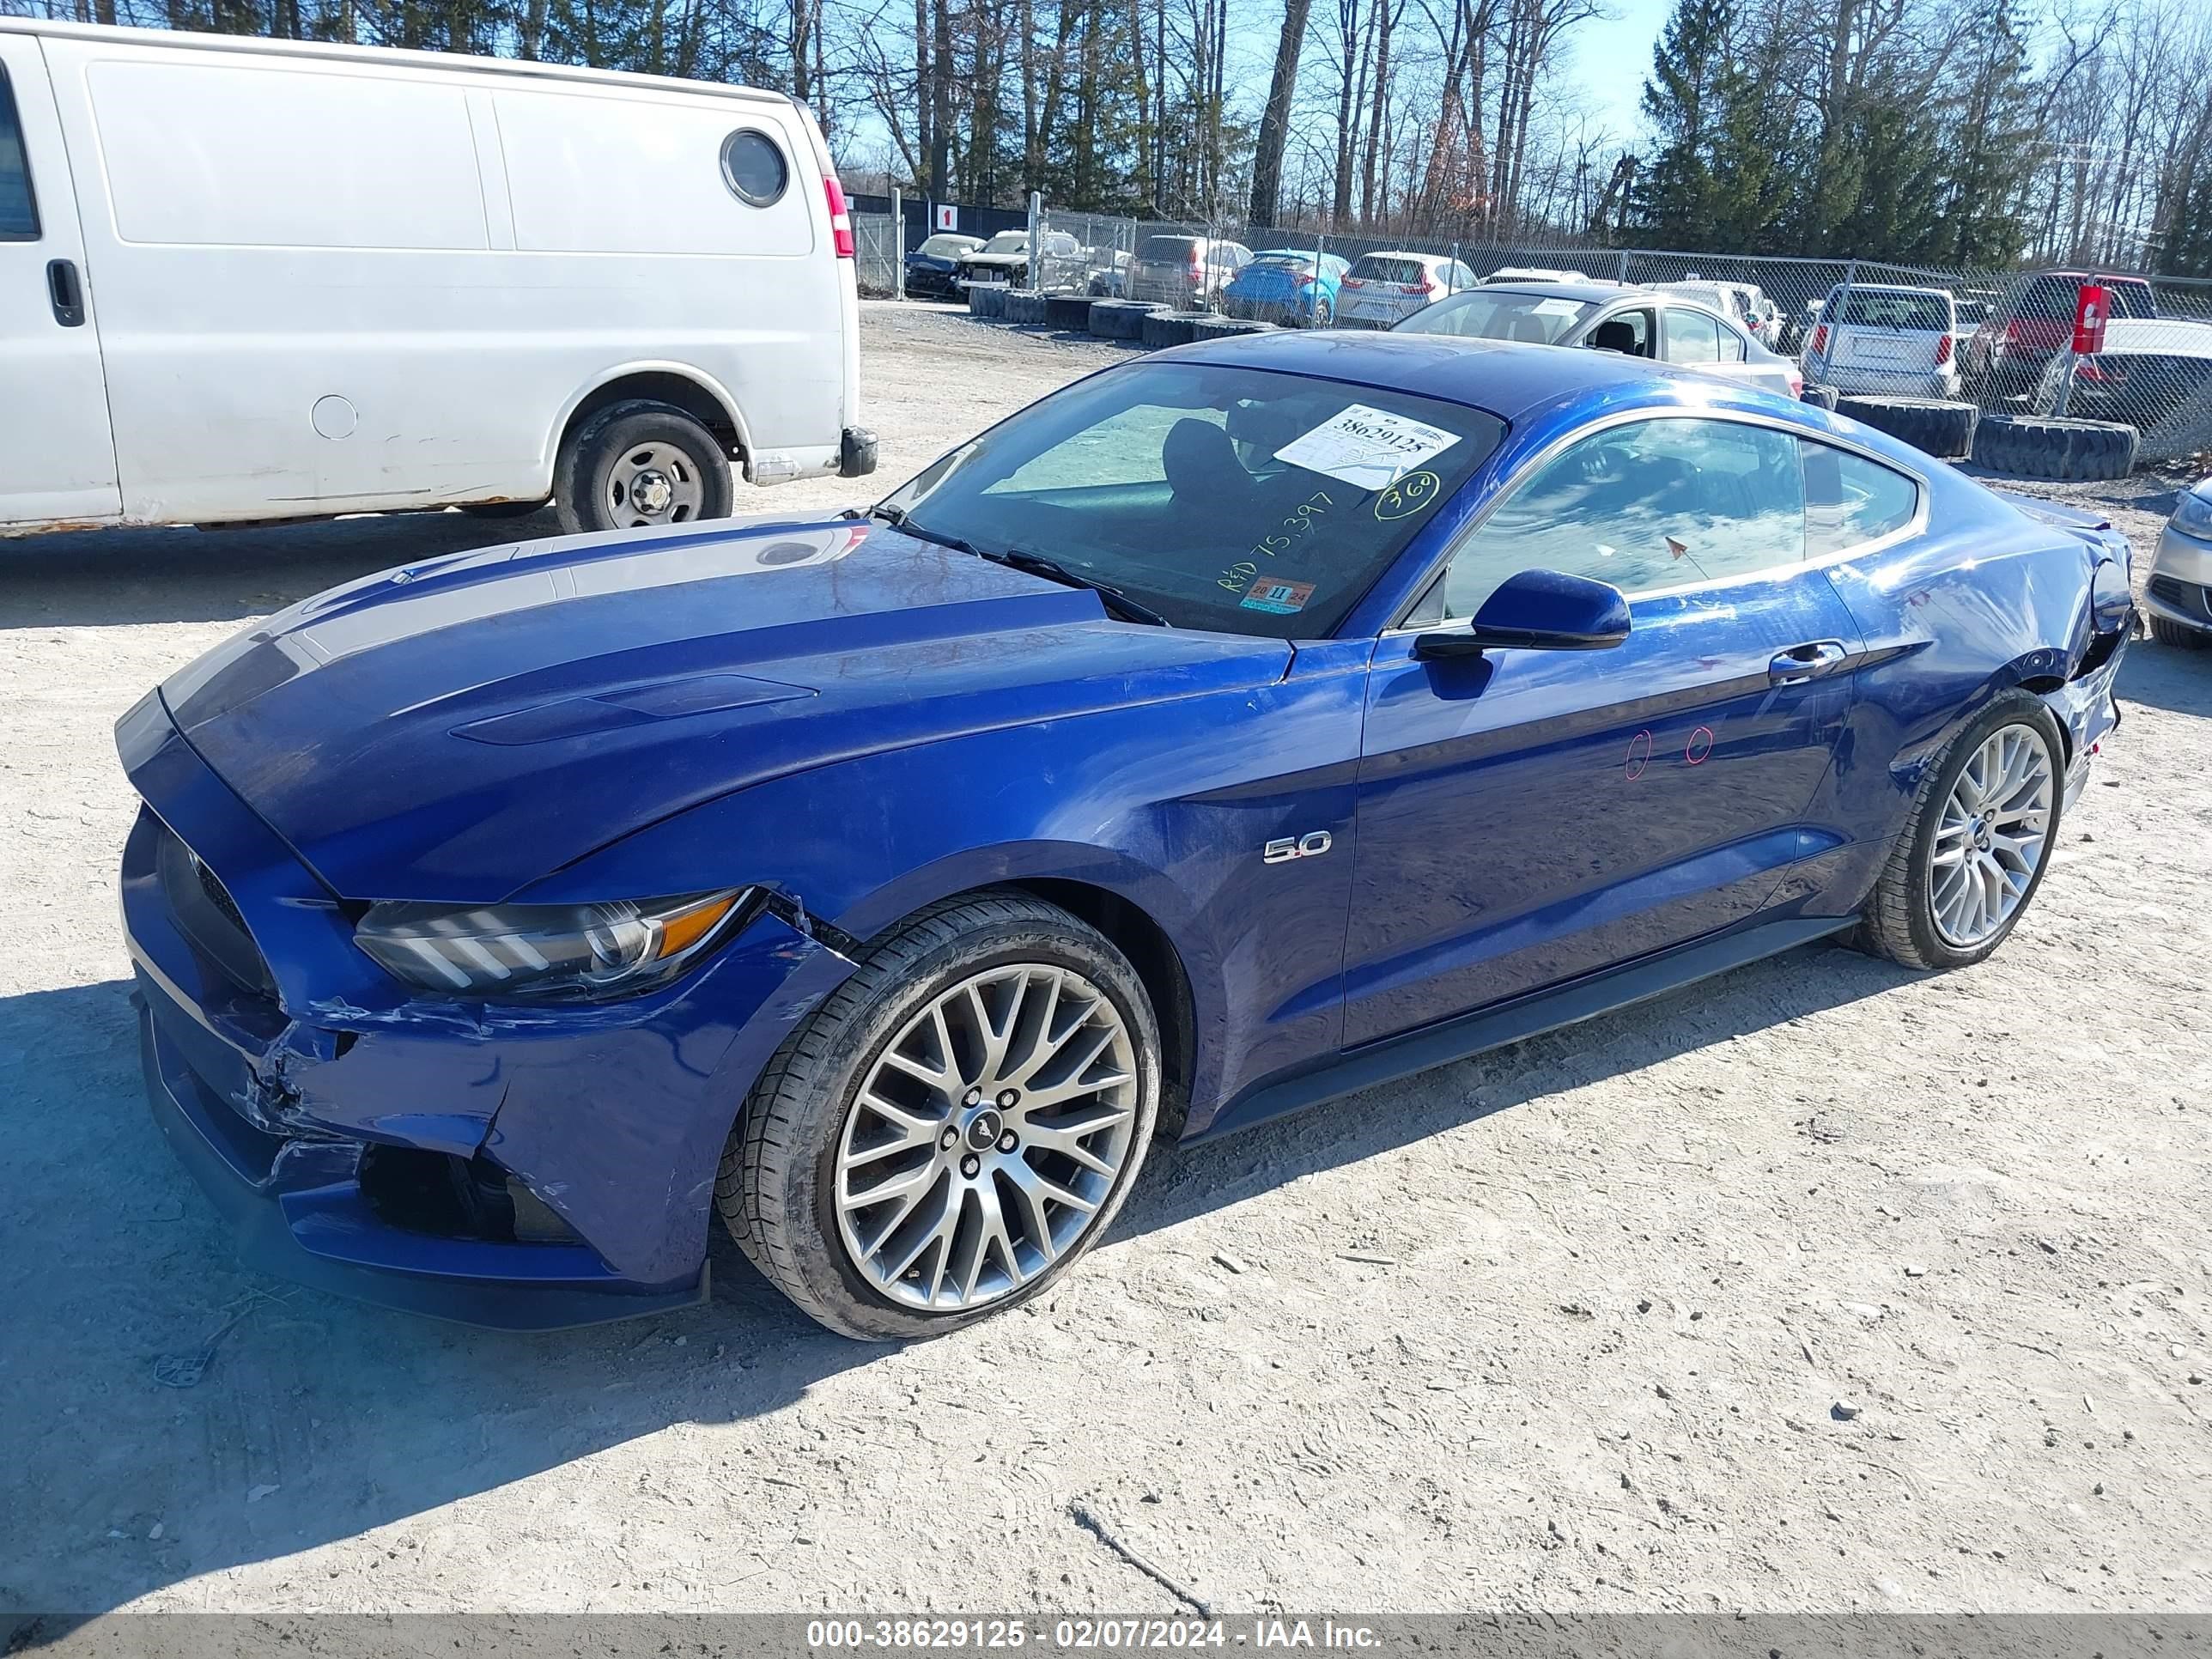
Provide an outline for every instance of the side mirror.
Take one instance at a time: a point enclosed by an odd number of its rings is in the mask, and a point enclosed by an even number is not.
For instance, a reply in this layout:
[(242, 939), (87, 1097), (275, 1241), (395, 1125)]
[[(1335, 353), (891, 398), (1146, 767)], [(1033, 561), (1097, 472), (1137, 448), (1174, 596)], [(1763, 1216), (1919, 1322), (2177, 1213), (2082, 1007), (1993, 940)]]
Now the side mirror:
[(1489, 596), (1471, 622), (1416, 635), (1413, 654), (1419, 659), (1475, 657), (1490, 648), (1554, 650), (1594, 650), (1616, 647), (1626, 639), (1631, 627), (1630, 608), (1620, 591), (1608, 584), (1553, 570), (1530, 569), (1510, 577)]

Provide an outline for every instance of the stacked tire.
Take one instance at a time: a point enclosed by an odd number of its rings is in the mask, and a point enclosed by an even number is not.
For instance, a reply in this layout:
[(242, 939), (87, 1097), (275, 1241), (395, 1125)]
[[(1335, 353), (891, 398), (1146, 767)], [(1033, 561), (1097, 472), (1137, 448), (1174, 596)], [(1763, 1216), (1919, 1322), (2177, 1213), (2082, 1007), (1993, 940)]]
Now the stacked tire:
[(1089, 330), (1094, 337), (1105, 339), (1135, 342), (1141, 341), (1145, 319), (1165, 309), (1156, 302), (1103, 299), (1093, 301), (1089, 313)]
[(1895, 437), (1939, 459), (1962, 460), (1972, 454), (1979, 410), (1974, 404), (1915, 397), (1843, 395), (1836, 398), (1834, 411)]
[(1006, 314), (1006, 302), (1009, 291), (1006, 286), (999, 284), (980, 284), (969, 289), (968, 296), (970, 315), (976, 319), (1003, 319)]
[(1146, 318), (1141, 325), (1141, 343), (1148, 349), (1158, 349), (1190, 343), (1195, 337), (1194, 330), (1200, 324), (1212, 321), (1212, 313), (1195, 311), (1159, 311)]
[(1079, 332), (1088, 331), (1094, 301), (1088, 295), (1052, 295), (1045, 297), (1045, 323), (1052, 329)]
[(1211, 315), (1192, 325), (1193, 340), (1205, 340), (1278, 331), (1278, 325), (1273, 323)]
[(1004, 316), (1006, 321), (1018, 325), (1040, 326), (1047, 321), (1047, 295), (1018, 290), (1008, 292), (1005, 302)]
[(1987, 415), (1980, 422), (1972, 455), (1977, 465), (2004, 476), (2063, 482), (2111, 481), (2127, 477), (2136, 462), (2139, 435), (2134, 426), (2044, 416)]

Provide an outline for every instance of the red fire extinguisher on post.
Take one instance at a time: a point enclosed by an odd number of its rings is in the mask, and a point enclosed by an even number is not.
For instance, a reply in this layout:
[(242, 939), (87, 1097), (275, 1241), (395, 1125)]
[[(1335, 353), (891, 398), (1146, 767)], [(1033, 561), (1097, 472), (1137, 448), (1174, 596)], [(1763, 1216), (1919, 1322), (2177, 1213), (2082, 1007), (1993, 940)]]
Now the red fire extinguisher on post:
[(2100, 283), (2086, 283), (2079, 288), (2072, 339), (2062, 372), (2052, 414), (2065, 417), (2081, 359), (2102, 351), (2109, 304), (2108, 289)]

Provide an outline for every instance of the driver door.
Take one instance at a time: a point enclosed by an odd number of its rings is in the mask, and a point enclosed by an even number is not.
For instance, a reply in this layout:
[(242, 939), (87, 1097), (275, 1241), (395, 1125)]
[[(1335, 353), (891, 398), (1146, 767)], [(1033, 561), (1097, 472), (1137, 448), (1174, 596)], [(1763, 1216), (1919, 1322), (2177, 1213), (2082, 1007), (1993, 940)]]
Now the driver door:
[[(1776, 429), (1725, 419), (1665, 416), (1601, 429), (1540, 464), (1461, 544), (1407, 625), (1380, 640), (1370, 682), (1358, 796), (1358, 849), (1346, 955), (1346, 1046), (1389, 1036), (1688, 940), (1752, 916), (1768, 902), (1790, 865), (1814, 849), (1830, 763), (1844, 724), (1861, 637), (1821, 569), (1807, 567), (1803, 477), (1796, 440)], [(1425, 660), (1413, 654), (1419, 627), (1468, 617), (1505, 577), (1536, 567), (1607, 580), (1632, 596), (1632, 630), (1620, 647), (1591, 653), (1494, 648), (1480, 657)]]
[(0, 359), (9, 366), (0, 382), (0, 524), (112, 520), (121, 511), (94, 298), (70, 181), (70, 168), (38, 35), (0, 33)]

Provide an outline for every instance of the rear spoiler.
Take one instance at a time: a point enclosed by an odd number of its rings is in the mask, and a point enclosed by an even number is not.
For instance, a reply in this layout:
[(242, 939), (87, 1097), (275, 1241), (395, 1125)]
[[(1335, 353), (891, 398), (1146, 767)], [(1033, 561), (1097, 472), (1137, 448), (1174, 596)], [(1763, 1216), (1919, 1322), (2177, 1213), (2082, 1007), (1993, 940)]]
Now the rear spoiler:
[(2005, 489), (1991, 489), (1995, 494), (2029, 516), (2046, 523), (2075, 531), (2100, 531), (2112, 529), (2112, 520), (2107, 516), (2086, 513), (2063, 504)]
[(2117, 563), (2123, 574), (2132, 570), (2133, 547), (2124, 532), (2115, 527), (2108, 516), (2084, 512), (2064, 504), (2006, 490), (1991, 491), (2028, 516), (2069, 532), (2081, 542)]

